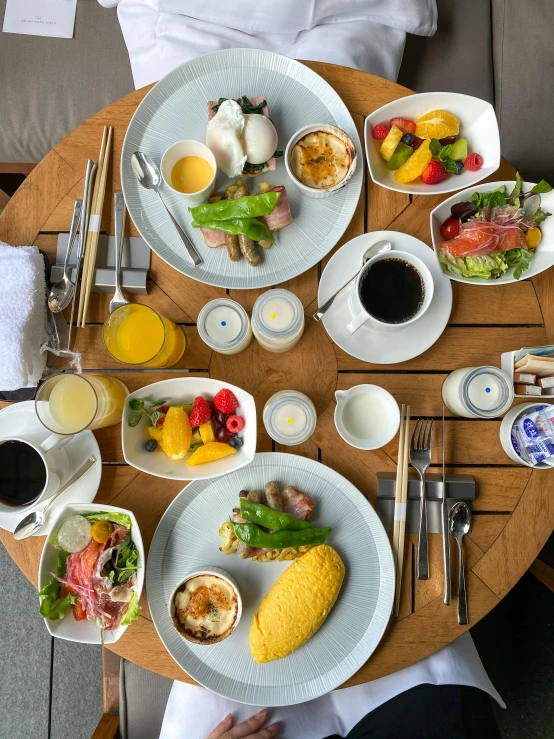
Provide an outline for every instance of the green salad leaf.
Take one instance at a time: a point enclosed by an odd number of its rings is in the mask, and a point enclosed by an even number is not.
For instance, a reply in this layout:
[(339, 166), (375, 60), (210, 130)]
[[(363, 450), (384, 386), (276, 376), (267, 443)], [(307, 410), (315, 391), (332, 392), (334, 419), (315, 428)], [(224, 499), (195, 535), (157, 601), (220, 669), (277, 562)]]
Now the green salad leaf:
[(549, 192), (552, 190), (552, 186), (546, 181), (543, 179), (531, 189), (531, 192), (540, 194)]
[[(39, 613), (42, 617), (51, 620), (59, 620), (64, 618), (69, 608), (77, 602), (77, 597), (69, 593), (64, 598), (60, 600), (61, 585), (56, 578), (52, 577), (48, 582), (38, 593), (39, 601), (40, 599)], [(67, 569), (67, 559), (70, 553), (63, 551), (59, 551), (58, 554), (56, 574), (60, 577), (64, 577)]]
[(523, 273), (528, 269), (534, 254), (534, 250), (528, 249), (516, 248), (504, 252), (504, 257), (509, 267), (514, 267), (514, 278), (519, 279)]
[(240, 218), (252, 218), (269, 215), (274, 209), (280, 197), (280, 193), (271, 191), (264, 193), (240, 197), (234, 200), (225, 199), (212, 203), (205, 203), (189, 209), (193, 219), (197, 223), (202, 224), (209, 221), (216, 221)]
[(480, 212), (483, 208), (490, 206), (490, 207), (497, 206), (506, 205), (506, 186), (500, 186), (500, 187), (490, 192), (476, 192), (471, 196), (470, 200)]
[[(521, 195), (522, 185), (522, 180), (519, 172), (516, 172), (516, 184), (513, 189), (510, 195), (510, 199), (519, 200), (519, 196)], [(513, 203), (518, 205), (519, 203)]]
[(138, 619), (141, 613), (141, 608), (138, 602), (138, 596), (135, 590), (129, 604), (129, 605), (121, 621), (121, 625), (126, 626), (130, 624), (133, 620)]
[(444, 266), (448, 272), (458, 277), (492, 279), (496, 279), (506, 272), (509, 266), (503, 257), (503, 253), (494, 253), (489, 255), (477, 256), (453, 257), (441, 250), (439, 253), (439, 260)]
[(214, 220), (201, 223), (192, 220), (192, 226), (196, 228), (202, 227), (212, 230), (221, 230), (228, 234), (235, 235), (243, 234), (254, 241), (266, 240), (273, 244), (275, 243), (273, 236), (265, 224), (255, 218), (236, 218), (223, 221)]
[(116, 563), (111, 559), (107, 562), (103, 571), (103, 575), (109, 577), (112, 582), (117, 583), (122, 583), (127, 581), (135, 571), (139, 569), (138, 563), (138, 551), (129, 534), (127, 536), (119, 546), (117, 552), (117, 558)]
[(104, 511), (106, 512), (92, 513), (85, 516), (90, 522), (99, 521), (108, 521), (129, 528), (131, 528), (132, 523), (129, 515), (115, 511)]

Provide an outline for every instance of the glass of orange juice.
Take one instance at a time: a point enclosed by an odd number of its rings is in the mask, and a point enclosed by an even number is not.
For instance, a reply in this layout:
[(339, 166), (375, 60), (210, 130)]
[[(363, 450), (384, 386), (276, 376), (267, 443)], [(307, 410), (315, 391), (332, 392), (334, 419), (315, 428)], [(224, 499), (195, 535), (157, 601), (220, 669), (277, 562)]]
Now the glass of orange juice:
[(72, 374), (56, 374), (45, 381), (38, 390), (35, 401), (35, 407), (38, 417), (44, 426), (52, 432), (64, 435), (71, 435), (87, 429), (92, 430), (114, 425), (121, 422), (125, 401), (129, 391), (121, 381), (114, 377), (91, 374), (82, 375)]
[(135, 303), (122, 306), (109, 315), (104, 325), (104, 343), (111, 355), (118, 360), (126, 364), (150, 367), (170, 367), (179, 361), (185, 349), (186, 342), (184, 334), (176, 324), (145, 305)]

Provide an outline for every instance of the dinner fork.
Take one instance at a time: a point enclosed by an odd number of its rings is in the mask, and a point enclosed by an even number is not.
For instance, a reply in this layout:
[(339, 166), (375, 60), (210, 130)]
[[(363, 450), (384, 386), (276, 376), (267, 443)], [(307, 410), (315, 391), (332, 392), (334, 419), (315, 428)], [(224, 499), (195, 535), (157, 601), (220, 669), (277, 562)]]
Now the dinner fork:
[(121, 288), (121, 280), (122, 258), (124, 236), (125, 204), (123, 193), (121, 190), (114, 193), (114, 208), (115, 240), (116, 261), (115, 272), (115, 293), (109, 305), (109, 312), (112, 313), (117, 309), (129, 303), (123, 294)]
[(426, 580), (429, 576), (426, 503), (425, 473), (431, 462), (431, 436), (433, 420), (425, 419), (418, 419), (412, 436), (410, 452), (410, 463), (419, 472), (421, 483), (419, 536), (416, 575), (418, 580)]

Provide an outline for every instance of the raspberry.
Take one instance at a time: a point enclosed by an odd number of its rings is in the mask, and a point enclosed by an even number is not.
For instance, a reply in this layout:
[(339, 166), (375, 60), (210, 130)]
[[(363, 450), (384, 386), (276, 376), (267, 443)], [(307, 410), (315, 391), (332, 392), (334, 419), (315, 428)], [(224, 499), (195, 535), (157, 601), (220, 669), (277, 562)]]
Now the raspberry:
[(482, 156), (475, 152), (468, 155), (464, 162), (465, 168), (470, 171), (478, 171), (483, 165), (484, 160)]
[(448, 173), (439, 161), (432, 160), (424, 171), (420, 176), (421, 181), (430, 185), (440, 183), (448, 178)]
[(208, 422), (211, 417), (211, 411), (207, 401), (201, 396), (195, 397), (193, 408), (190, 414), (189, 420), (190, 424), (193, 428), (198, 427)]
[(226, 422), (226, 426), (229, 431), (234, 434), (238, 433), (240, 431), (244, 428), (244, 421), (242, 418), (235, 415), (232, 415), (227, 418)]
[(373, 129), (372, 134), (374, 139), (381, 140), (385, 139), (389, 132), (389, 130), (384, 123), (378, 123)]
[(390, 127), (395, 126), (401, 130), (403, 134), (409, 133), (411, 134), (415, 134), (416, 128), (416, 123), (413, 121), (408, 119), (404, 119), (400, 117), (397, 117), (390, 120)]
[(233, 392), (226, 388), (224, 388), (218, 392), (214, 398), (214, 405), (216, 409), (227, 415), (234, 413), (239, 404)]

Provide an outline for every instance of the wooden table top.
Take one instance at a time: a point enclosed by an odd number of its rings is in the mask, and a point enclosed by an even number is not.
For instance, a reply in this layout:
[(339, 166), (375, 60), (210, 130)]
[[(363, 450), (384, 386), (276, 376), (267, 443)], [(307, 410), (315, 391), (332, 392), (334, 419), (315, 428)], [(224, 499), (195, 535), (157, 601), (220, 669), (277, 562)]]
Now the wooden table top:
[[(410, 403), (413, 417), (434, 417), (432, 472), (440, 472), (441, 386), (448, 372), (462, 366), (499, 365), (501, 352), (554, 342), (554, 269), (531, 279), (490, 289), (453, 282), (454, 304), (448, 327), (436, 344), (420, 356), (395, 366), (373, 365), (351, 357), (331, 342), (322, 326), (310, 319), (317, 307), (318, 278), (329, 257), (300, 276), (281, 285), (297, 294), (306, 308), (306, 332), (299, 346), (285, 355), (268, 354), (254, 340), (246, 352), (231, 358), (212, 353), (200, 340), (194, 323), (204, 303), (227, 292), (201, 283), (179, 274), (152, 252), (148, 296), (138, 299), (179, 323), (187, 338), (187, 352), (172, 370), (125, 370), (103, 349), (102, 324), (107, 314), (110, 296), (93, 294), (86, 328), (78, 330), (77, 341), (86, 371), (114, 371), (131, 391), (185, 371), (198, 376), (210, 376), (242, 386), (255, 396), (259, 415), (268, 396), (281, 389), (297, 389), (312, 397), (319, 413), (317, 427), (310, 441), (296, 448), (278, 446), (260, 428), (258, 451), (286, 451), (317, 459), (347, 477), (374, 505), (377, 491), (376, 473), (396, 470), (397, 439), (375, 452), (362, 452), (347, 445), (337, 434), (333, 421), (334, 391), (368, 381), (387, 388), (400, 403)], [(478, 482), (472, 529), (465, 546), (470, 627), (502, 599), (533, 562), (554, 527), (554, 498), (550, 473), (515, 465), (502, 450), (499, 439), (500, 420), (469, 420), (446, 414), (445, 429), (447, 470), (472, 474)], [(102, 231), (113, 234), (112, 192), (120, 187), (119, 163), (124, 136), (131, 116), (149, 88), (143, 88), (112, 104), (79, 126), (44, 158), (19, 189), (0, 216), (0, 240), (15, 245), (35, 244), (54, 260), (58, 233), (69, 229), (74, 200), (82, 195), (86, 159), (96, 159), (104, 125), (114, 125), (113, 169), (106, 194)], [(344, 685), (352, 685), (372, 680), (413, 664), (457, 638), (466, 629), (457, 624), (456, 596), (450, 608), (443, 605), (441, 536), (429, 535), (430, 580), (415, 581), (414, 555), (418, 535), (407, 535), (400, 617), (393, 620), (373, 657)], [(103, 459), (103, 476), (96, 500), (134, 510), (147, 548), (162, 514), (184, 484), (148, 476), (123, 463), (119, 426), (115, 427), (95, 431)], [(367, 174), (358, 207), (348, 229), (333, 251), (365, 231), (388, 229), (406, 232), (430, 244), (429, 212), (447, 196), (413, 197), (375, 186)], [(392, 100), (411, 93), (408, 89), (372, 75), (333, 65), (311, 62), (307, 63), (336, 89), (352, 113), (362, 140), (364, 116)], [(141, 617), (110, 650), (146, 668), (172, 678), (192, 682), (167, 653), (157, 635), (143, 593)], [(40, 536), (16, 543), (9, 532), (0, 531), (0, 538), (21, 570), (35, 584), (44, 539)], [(249, 310), (262, 290), (231, 291), (229, 295)], [(511, 179), (515, 172), (505, 160), (493, 179)], [(452, 557), (454, 587), (457, 581), (456, 557)], [(138, 235), (131, 223), (127, 232)]]

